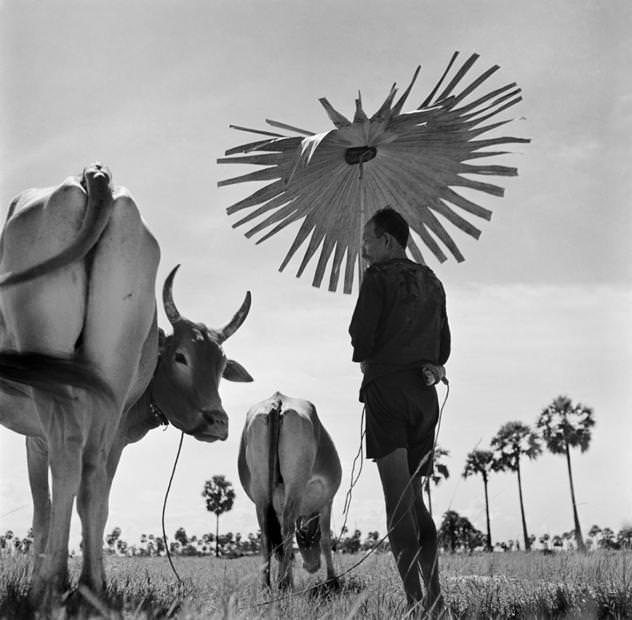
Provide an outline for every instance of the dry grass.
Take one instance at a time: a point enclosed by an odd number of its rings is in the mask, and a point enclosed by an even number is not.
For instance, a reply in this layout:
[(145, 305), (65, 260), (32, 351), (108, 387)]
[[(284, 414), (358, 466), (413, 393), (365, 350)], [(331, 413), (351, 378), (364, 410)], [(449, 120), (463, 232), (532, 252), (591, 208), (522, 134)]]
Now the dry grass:
[[(76, 591), (67, 607), (70, 614), (80, 617), (207, 619), (238, 620), (290, 618), (313, 620), (357, 618), (379, 620), (404, 617), (406, 612), (402, 590), (390, 554), (372, 555), (343, 579), (342, 589), (335, 592), (314, 588), (320, 582), (300, 569), (295, 570), (295, 591), (290, 597), (262, 591), (259, 584), (259, 559), (217, 560), (213, 558), (174, 558), (176, 567), (184, 582), (178, 583), (165, 558), (107, 558), (108, 586), (106, 605), (96, 603), (103, 613), (85, 611), (85, 596)], [(586, 556), (568, 553), (546, 556), (536, 553), (477, 554), (470, 556), (441, 556), (441, 579), (451, 618), (632, 618), (632, 552), (594, 552)], [(24, 558), (3, 558), (0, 573), (0, 619), (29, 618), (27, 595), (29, 583), (29, 562)], [(358, 561), (359, 556), (336, 556), (337, 569), (341, 573)], [(78, 563), (72, 562), (73, 575), (76, 579)]]

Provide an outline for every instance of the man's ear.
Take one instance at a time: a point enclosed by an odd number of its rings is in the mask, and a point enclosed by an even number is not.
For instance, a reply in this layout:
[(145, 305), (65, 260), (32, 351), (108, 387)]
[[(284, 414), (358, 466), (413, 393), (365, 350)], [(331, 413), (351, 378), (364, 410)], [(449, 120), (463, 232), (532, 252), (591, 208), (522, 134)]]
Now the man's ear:
[(234, 360), (228, 359), (222, 376), (227, 380), (234, 382), (250, 382), (255, 381), (243, 366)]

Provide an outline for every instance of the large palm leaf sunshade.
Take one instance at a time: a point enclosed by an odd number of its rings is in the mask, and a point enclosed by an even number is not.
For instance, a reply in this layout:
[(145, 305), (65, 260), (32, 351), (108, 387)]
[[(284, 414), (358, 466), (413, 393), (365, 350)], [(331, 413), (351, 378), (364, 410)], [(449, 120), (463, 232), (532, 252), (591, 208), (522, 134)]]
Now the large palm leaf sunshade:
[[(359, 94), (353, 120), (347, 119), (324, 98), (319, 99), (336, 129), (316, 133), (266, 119), (269, 125), (294, 135), (230, 126), (264, 137), (228, 150), (218, 164), (254, 164), (262, 169), (218, 182), (220, 186), (251, 181), (270, 182), (226, 209), (229, 215), (241, 212), (242, 217), (232, 226), (253, 225), (244, 233), (248, 238), (263, 232), (257, 243), (267, 240), (289, 225), (301, 221), (300, 227), (280, 267), (284, 269), (300, 247), (309, 239), (296, 276), (300, 276), (320, 248), (312, 285), (319, 287), (329, 267), (329, 290), (335, 291), (342, 273), (345, 293), (351, 293), (356, 265), (362, 278), (361, 237), (364, 222), (379, 209), (389, 205), (401, 212), (413, 230), (407, 249), (415, 260), (424, 263), (419, 241), (441, 262), (447, 259), (443, 247), (460, 263), (464, 258), (445, 226), (450, 224), (477, 239), (481, 231), (463, 216), (472, 216), (489, 220), (492, 212), (455, 191), (460, 187), (497, 196), (503, 196), (504, 188), (476, 178), (492, 176), (517, 176), (517, 168), (487, 162), (508, 152), (494, 149), (502, 145), (529, 142), (529, 139), (489, 134), (513, 119), (484, 123), (521, 101), (520, 89), (514, 82), (478, 96), (479, 87), (499, 68), (496, 64), (464, 85), (465, 79), (479, 55), (473, 54), (459, 67), (454, 67), (459, 53), (455, 52), (439, 81), (416, 110), (401, 112), (419, 72), (418, 67), (409, 86), (395, 103), (395, 84), (379, 109), (370, 119), (363, 110)], [(485, 157), (485, 163), (465, 163)]]

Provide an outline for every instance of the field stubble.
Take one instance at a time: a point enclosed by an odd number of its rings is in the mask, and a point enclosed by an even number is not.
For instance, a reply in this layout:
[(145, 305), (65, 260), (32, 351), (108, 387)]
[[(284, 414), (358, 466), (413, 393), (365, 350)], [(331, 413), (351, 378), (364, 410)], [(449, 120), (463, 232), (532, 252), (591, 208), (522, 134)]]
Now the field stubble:
[[(107, 610), (102, 607), (102, 614), (113, 618), (176, 618), (184, 620), (239, 620), (288, 618), (304, 620), (334, 620), (352, 618), (383, 620), (405, 617), (406, 611), (402, 589), (390, 554), (374, 554), (344, 577), (340, 591), (325, 593), (313, 588), (320, 580), (296, 567), (294, 594), (283, 597), (276, 592), (266, 593), (260, 586), (260, 559), (256, 557), (227, 560), (205, 557), (173, 558), (183, 583), (179, 585), (165, 558), (107, 558), (106, 567), (108, 577)], [(551, 555), (524, 552), (441, 556), (441, 580), (450, 617), (459, 619), (480, 618), (632, 618), (632, 551), (618, 551), (587, 554), (563, 553)], [(26, 598), (30, 579), (28, 558), (3, 558), (0, 573), (0, 618), (12, 620), (29, 616)], [(335, 560), (339, 575), (358, 562), (361, 556), (337, 555)], [(79, 563), (76, 559), (71, 562), (72, 576), (76, 580)]]

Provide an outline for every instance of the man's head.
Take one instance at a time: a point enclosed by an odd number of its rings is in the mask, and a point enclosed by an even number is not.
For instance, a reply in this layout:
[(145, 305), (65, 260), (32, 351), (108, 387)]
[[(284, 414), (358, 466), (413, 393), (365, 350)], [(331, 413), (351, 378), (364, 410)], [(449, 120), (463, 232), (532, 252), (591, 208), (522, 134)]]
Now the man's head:
[(394, 258), (404, 257), (409, 235), (409, 227), (405, 219), (396, 211), (389, 207), (377, 211), (367, 223), (364, 230), (362, 256), (370, 265)]

